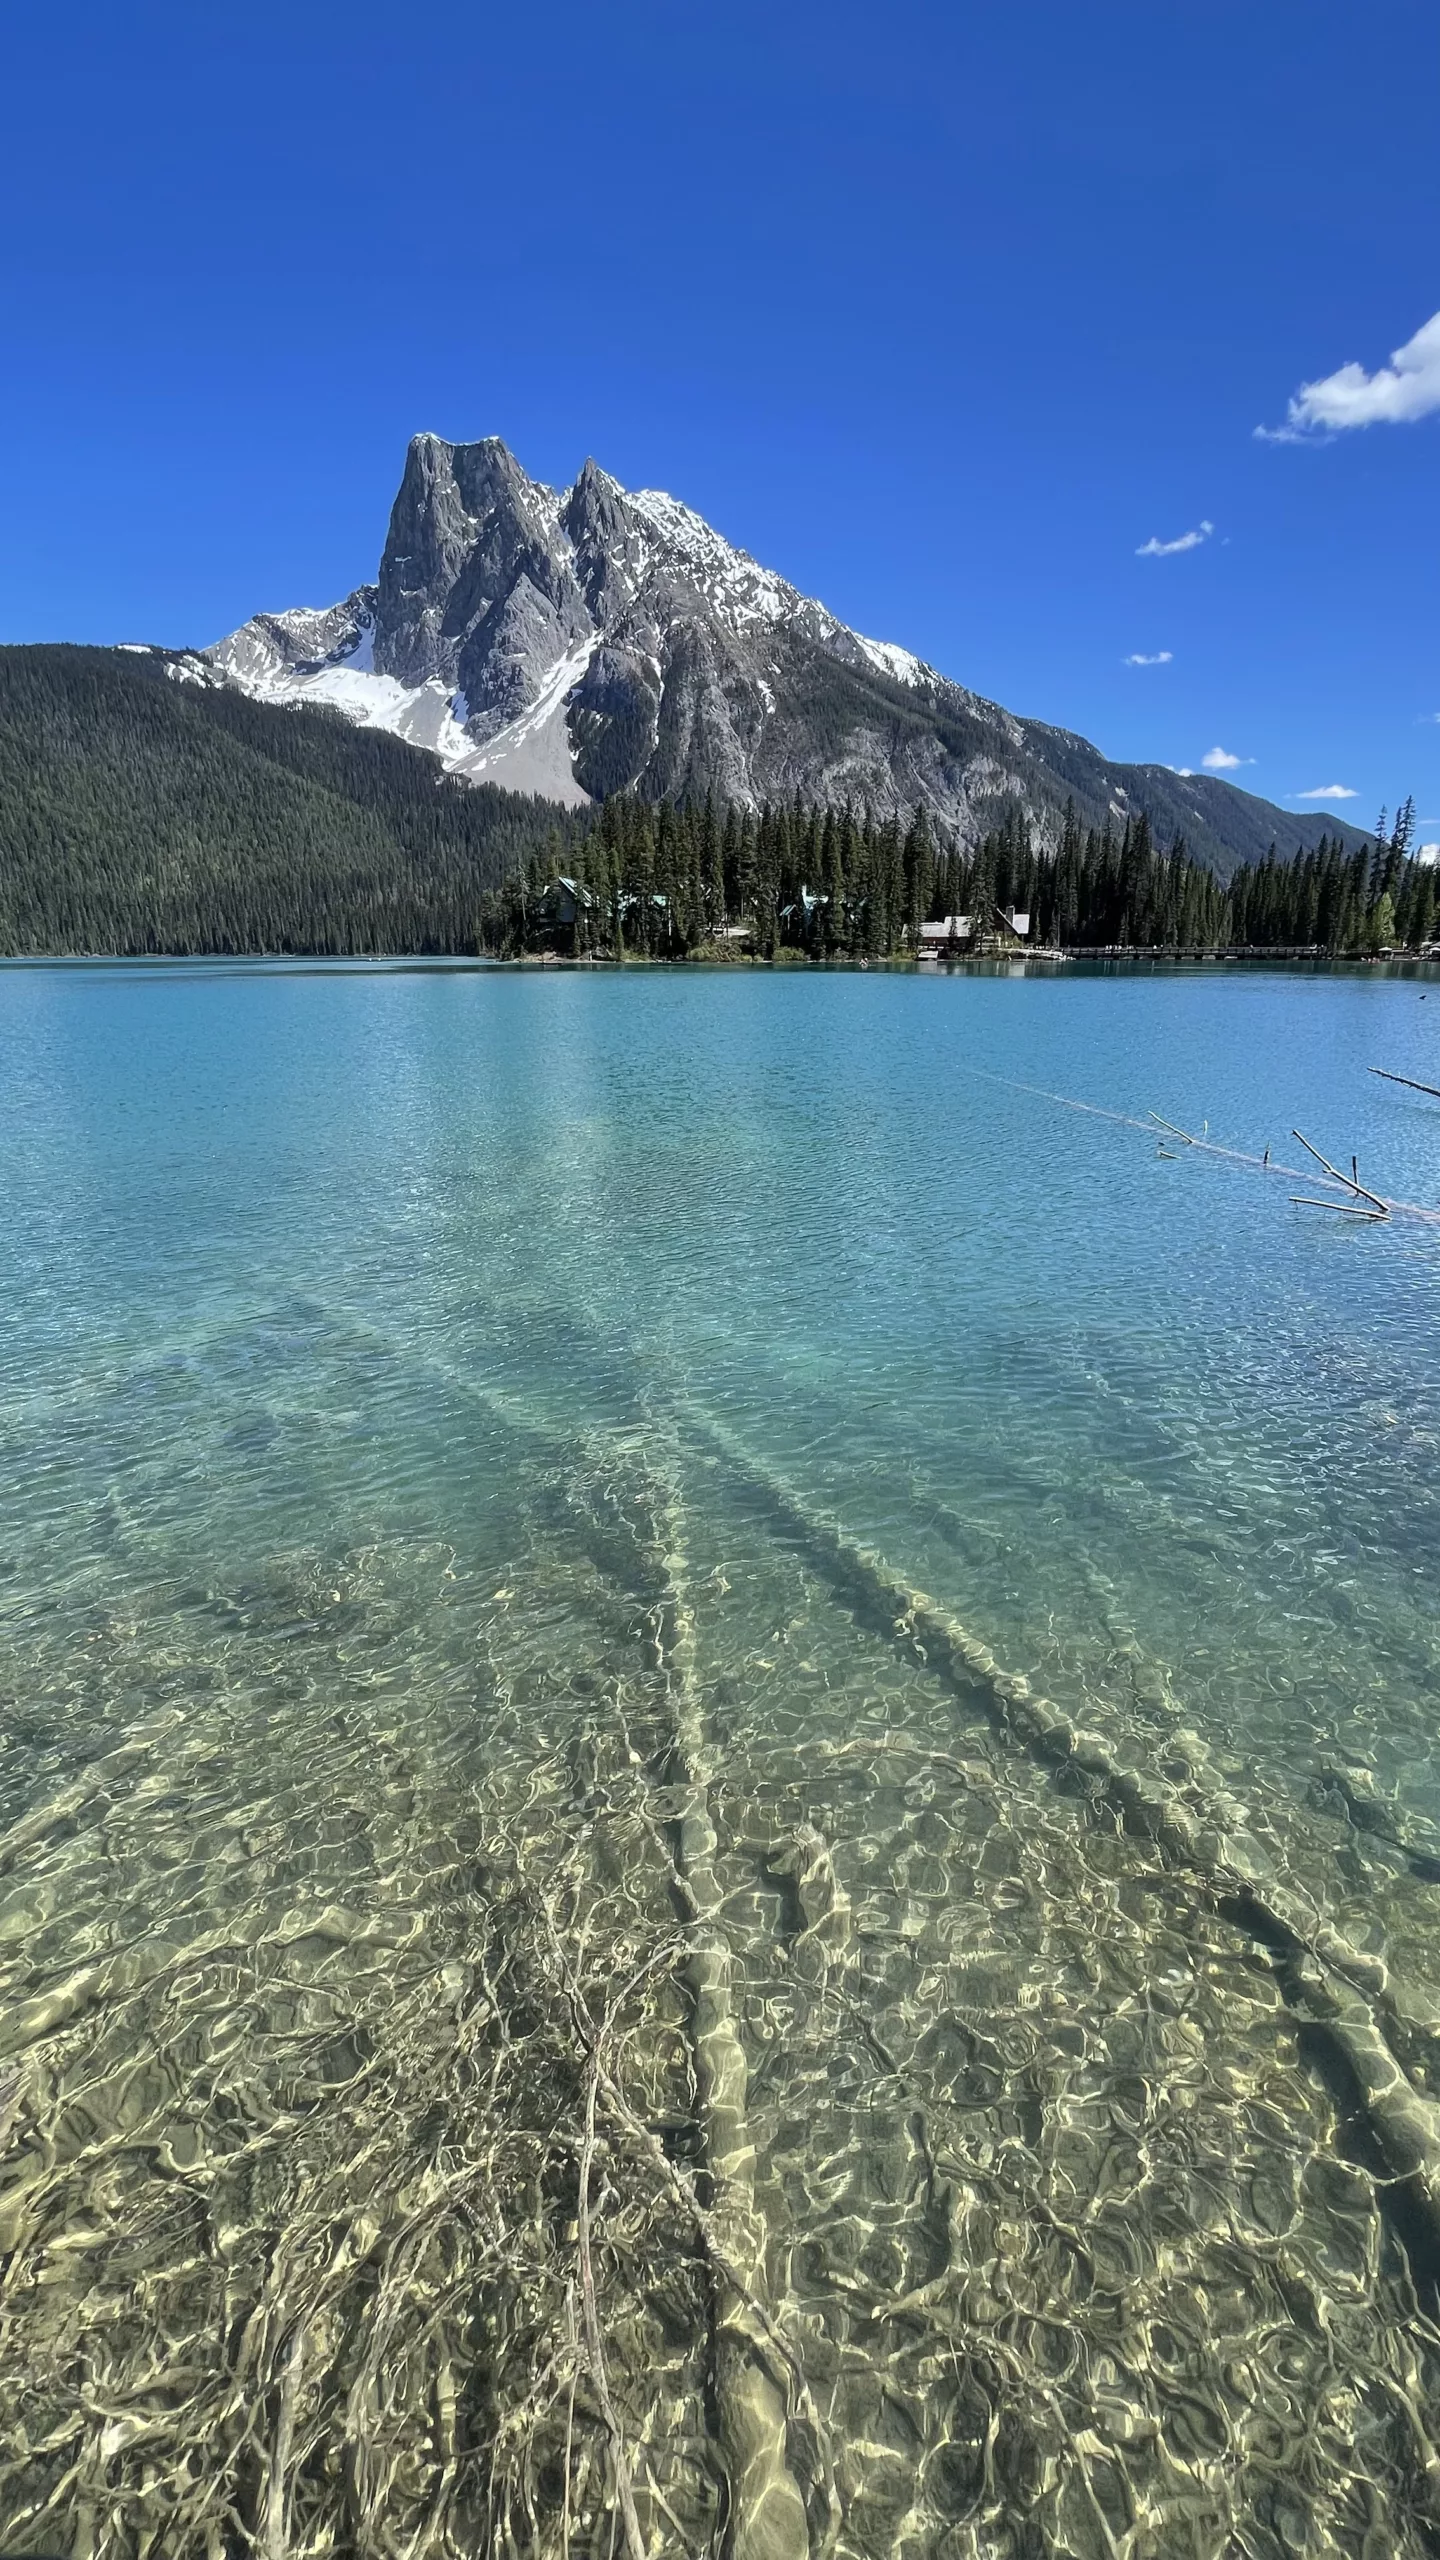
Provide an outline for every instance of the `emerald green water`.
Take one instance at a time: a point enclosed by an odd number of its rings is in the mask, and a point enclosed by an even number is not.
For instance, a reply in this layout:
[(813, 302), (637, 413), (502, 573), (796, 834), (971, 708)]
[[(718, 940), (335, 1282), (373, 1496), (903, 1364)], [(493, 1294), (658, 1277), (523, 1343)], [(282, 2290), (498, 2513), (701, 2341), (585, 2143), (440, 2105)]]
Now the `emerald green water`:
[[(1372, 1077), (1372, 1065), (1440, 1084), (1440, 979), (1209, 971), (1029, 977), (197, 967), (0, 970), (0, 2127), (0, 2520), (16, 2548), (93, 2554), (609, 2552), (625, 2525), (583, 2312), (577, 2221), (591, 2025), (617, 2000), (589, 2176), (606, 2366), (645, 2548), (765, 2554), (1412, 2553), (1440, 2548), (1436, 2298), (1440, 2122), (1439, 1223), (1399, 1214), (1376, 1226), (1290, 1201), (1317, 1188), (1125, 1126), (1153, 1111), (1227, 1146), (1301, 1166), (1294, 1126), (1392, 1200), (1440, 1206), (1440, 1104)], [(740, 2195), (717, 2132), (696, 1950), (723, 1964), (755, 2172)], [(735, 2449), (733, 2371), (747, 2356), (767, 2391), (784, 2511), (772, 2535)], [(1368, 2050), (1412, 2102), (1413, 2156), (1355, 2059)], [(741, 2212), (749, 2309), (737, 2315), (715, 2252)], [(1131, 1778), (1190, 1822), (1184, 1839), (1134, 1812)], [(692, 1853), (697, 1803), (714, 1836), (714, 1907)]]

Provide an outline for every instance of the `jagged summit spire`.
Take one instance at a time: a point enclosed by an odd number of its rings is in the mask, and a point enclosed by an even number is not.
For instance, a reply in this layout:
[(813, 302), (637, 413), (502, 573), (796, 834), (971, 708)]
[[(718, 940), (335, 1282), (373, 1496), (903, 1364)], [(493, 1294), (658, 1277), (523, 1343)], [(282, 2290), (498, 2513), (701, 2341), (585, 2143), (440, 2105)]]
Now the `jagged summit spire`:
[[(577, 552), (577, 571), (589, 592), (610, 561), (612, 552), (635, 531), (626, 492), (593, 458), (588, 456), (562, 505), (561, 527)], [(598, 593), (591, 595), (592, 609), (603, 611)]]
[(465, 452), (477, 453), (488, 450), (503, 455), (512, 462), (516, 459), (505, 440), (497, 434), (476, 439), (451, 439), (431, 430), (420, 430), (410, 437), (407, 450), (411, 452), (418, 448), (430, 448), (450, 456)]

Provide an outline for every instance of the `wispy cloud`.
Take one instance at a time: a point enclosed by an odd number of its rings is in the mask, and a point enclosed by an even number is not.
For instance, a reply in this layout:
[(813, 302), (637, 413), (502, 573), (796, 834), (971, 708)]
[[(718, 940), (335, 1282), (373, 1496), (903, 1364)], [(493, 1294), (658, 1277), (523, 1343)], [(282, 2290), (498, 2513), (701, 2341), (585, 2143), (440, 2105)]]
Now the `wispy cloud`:
[(1390, 363), (1369, 374), (1358, 362), (1349, 361), (1329, 375), (1303, 385), (1289, 401), (1285, 422), (1278, 428), (1257, 427), (1254, 432), (1260, 440), (1287, 443), (1308, 441), (1376, 423), (1412, 423), (1440, 409), (1440, 315), (1438, 311), (1407, 343), (1393, 352)]
[(1288, 796), (1300, 800), (1320, 800), (1343, 801), (1352, 800), (1358, 797), (1357, 791), (1337, 783), (1293, 793)]
[(1210, 772), (1226, 772), (1239, 769), (1244, 765), (1254, 763), (1255, 758), (1243, 758), (1216, 744), (1202, 756), (1202, 766)]
[(1198, 547), (1214, 533), (1214, 524), (1202, 519), (1200, 525), (1171, 540), (1165, 541), (1154, 535), (1137, 548), (1137, 557), (1162, 557), (1188, 552)]
[(1142, 667), (1165, 665), (1172, 662), (1173, 653), (1169, 650), (1162, 650), (1152, 654), (1136, 652), (1125, 657), (1122, 661), (1125, 666)]

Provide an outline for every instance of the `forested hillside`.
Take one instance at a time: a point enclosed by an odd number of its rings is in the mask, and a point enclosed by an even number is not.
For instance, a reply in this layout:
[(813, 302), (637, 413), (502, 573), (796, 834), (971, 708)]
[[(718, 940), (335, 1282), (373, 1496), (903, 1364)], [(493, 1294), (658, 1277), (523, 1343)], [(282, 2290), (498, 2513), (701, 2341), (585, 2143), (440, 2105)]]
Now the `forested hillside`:
[[(1031, 946), (1148, 948), (1307, 947), (1338, 953), (1421, 947), (1436, 931), (1436, 873), (1411, 859), (1412, 809), (1370, 841), (1334, 837), (1241, 867), (1225, 886), (1179, 835), (1157, 844), (1149, 815), (1085, 826), (1071, 803), (1052, 853), (1016, 806), (970, 850), (918, 810), (908, 820), (814, 802), (671, 804), (624, 794), (583, 812), (445, 776), (432, 755), (322, 708), (254, 701), (191, 658), (48, 645), (0, 650), (0, 951), (11, 954), (520, 952), (549, 947), (676, 958), (743, 944), (762, 957), (883, 958), (912, 949), (921, 922), (963, 913), (986, 927), (1005, 906), (1029, 912)], [(547, 895), (562, 876), (580, 883), (578, 897)]]
[(58, 646), (0, 649), (0, 950), (9, 953), (474, 952), (485, 896), (532, 853), (563, 869), (587, 822), (544, 802), (444, 778), (432, 756), (327, 711), (254, 702), (228, 686), (172, 680), (165, 655)]

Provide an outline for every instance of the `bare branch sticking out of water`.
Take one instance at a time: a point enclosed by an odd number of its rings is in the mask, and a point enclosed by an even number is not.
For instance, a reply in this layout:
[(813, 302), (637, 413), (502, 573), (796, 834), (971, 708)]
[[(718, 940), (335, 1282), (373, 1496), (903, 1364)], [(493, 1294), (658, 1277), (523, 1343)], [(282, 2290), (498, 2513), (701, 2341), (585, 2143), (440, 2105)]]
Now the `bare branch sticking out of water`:
[[(1329, 1177), (1341, 1188), (1350, 1190), (1356, 1197), (1369, 1203), (1371, 1212), (1376, 1218), (1386, 1218), (1390, 1215), (1389, 1204), (1379, 1196), (1370, 1191), (1358, 1182), (1358, 1161), (1352, 1157), (1352, 1175), (1348, 1177), (1338, 1170), (1323, 1153), (1296, 1128), (1291, 1132), (1323, 1168)], [(1324, 1203), (1317, 1205), (1335, 1205)]]
[(1368, 1072), (1378, 1077), (1398, 1084), (1436, 1099), (1440, 1099), (1440, 1088), (1386, 1070), (1371, 1068)]
[[(993, 1072), (965, 1060), (962, 1071), (985, 1081), (1044, 1100), (1062, 1108), (1154, 1135), (1156, 1125), (1169, 1128), (1195, 1150), (1225, 1162), (1292, 1179), (1304, 1178), (1303, 1170), (1276, 1161), (1267, 1147), (1263, 1156), (1225, 1145), (1167, 1123), (1153, 1111), (1144, 1119)], [(1388, 1213), (1419, 1219), (1429, 1224), (1440, 1224), (1440, 1207), (1390, 1198), (1380, 1203)], [(1346, 1178), (1336, 1176), (1346, 1190), (1352, 1187)]]
[(1307, 1195), (1290, 1195), (1292, 1204), (1313, 1206), (1372, 1223), (1381, 1222), (1389, 1215), (1385, 1209), (1365, 1208), (1350, 1202), (1324, 1199)]

